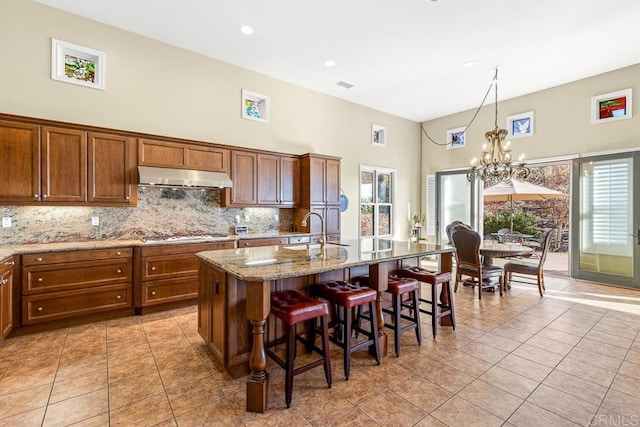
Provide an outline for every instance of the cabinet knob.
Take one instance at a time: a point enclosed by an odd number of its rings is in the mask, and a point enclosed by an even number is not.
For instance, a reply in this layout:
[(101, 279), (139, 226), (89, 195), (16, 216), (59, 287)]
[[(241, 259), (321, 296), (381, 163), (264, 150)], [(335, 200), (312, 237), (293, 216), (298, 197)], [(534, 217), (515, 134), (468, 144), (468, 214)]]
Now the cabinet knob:
[(0, 280), (0, 285), (4, 285), (8, 283), (8, 279), (4, 279)]
[(153, 296), (157, 295), (156, 294), (156, 291), (152, 291), (151, 294)]
[(15, 265), (15, 262), (13, 261), (9, 261), (5, 263), (5, 265), (9, 265), (11, 266)]
[(39, 194), (34, 194), (34, 198), (38, 198), (39, 196)]
[(42, 306), (38, 306), (36, 309), (37, 312), (41, 312), (43, 311), (43, 307)]
[(251, 244), (249, 242), (245, 242), (244, 244), (245, 246), (249, 246)]
[(154, 265), (152, 268), (151, 266), (151, 271), (156, 271), (156, 267)]
[(130, 200), (130, 197), (128, 196), (125, 197), (126, 200)]
[(39, 257), (37, 257), (36, 260), (38, 262), (42, 262), (43, 260), (43, 258)]
[(43, 282), (43, 278), (41, 277), (40, 277), (36, 280), (39, 282)]
[(122, 270), (121, 269), (117, 269), (116, 272), (118, 273), (122, 273)]
[(116, 299), (120, 300), (122, 298), (121, 295), (117, 295), (116, 298)]
[(120, 256), (121, 254), (120, 250), (119, 252), (118, 250), (116, 253), (116, 256)]
[(48, 198), (48, 196), (49, 195), (45, 194), (44, 193), (43, 198)]

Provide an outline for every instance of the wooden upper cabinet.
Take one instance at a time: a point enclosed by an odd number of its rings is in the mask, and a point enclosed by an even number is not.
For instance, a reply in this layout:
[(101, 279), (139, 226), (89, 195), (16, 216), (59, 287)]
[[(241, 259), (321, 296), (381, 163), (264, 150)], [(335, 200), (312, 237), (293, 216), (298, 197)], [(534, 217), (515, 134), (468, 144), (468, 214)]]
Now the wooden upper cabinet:
[(299, 204), (300, 194), (299, 186), (300, 168), (300, 163), (297, 157), (272, 154), (258, 154), (257, 160), (258, 180), (257, 184), (258, 192), (258, 204), (262, 205), (281, 206), (286, 206), (290, 207)]
[(39, 126), (7, 121), (0, 121), (0, 157), (3, 163), (0, 169), (0, 202), (31, 202), (40, 200), (40, 159)]
[(325, 202), (329, 205), (340, 205), (340, 160), (326, 159), (326, 170), (325, 193)]
[(296, 206), (300, 204), (300, 161), (298, 157), (282, 156), (280, 163), (280, 203), (293, 206)]
[(257, 182), (258, 194), (258, 204), (275, 205), (280, 204), (280, 156), (268, 154), (257, 154), (257, 164), (258, 178)]
[(257, 153), (246, 151), (234, 151), (231, 151), (231, 179), (233, 184), (232, 188), (225, 191), (224, 205), (232, 205), (256, 205), (258, 200), (257, 195)]
[(88, 201), (110, 204), (118, 204), (135, 205), (137, 193), (134, 188), (133, 169), (135, 165), (135, 139), (121, 135), (89, 132), (88, 137)]
[(71, 129), (48, 127), (43, 127), (41, 137), (41, 155), (42, 193), (40, 199), (46, 202), (85, 202), (87, 198), (87, 132)]
[(308, 161), (308, 179), (305, 180), (309, 186), (310, 204), (320, 204), (339, 205), (340, 201), (340, 160), (338, 159), (311, 155), (306, 161)]
[(138, 149), (139, 165), (146, 166), (202, 170), (229, 173), (230, 168), (229, 161), (229, 154), (230, 150), (218, 147), (194, 144), (173, 142), (148, 139), (138, 139)]

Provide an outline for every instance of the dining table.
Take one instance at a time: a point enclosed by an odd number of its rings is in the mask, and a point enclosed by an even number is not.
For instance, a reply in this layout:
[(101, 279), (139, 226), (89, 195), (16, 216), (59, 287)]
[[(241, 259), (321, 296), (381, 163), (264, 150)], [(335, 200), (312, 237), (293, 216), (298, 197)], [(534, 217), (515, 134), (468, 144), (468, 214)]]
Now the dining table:
[(529, 258), (533, 253), (533, 248), (517, 243), (499, 243), (489, 240), (482, 243), (480, 247), (480, 253), (483, 257), (483, 266), (493, 266), (493, 258), (503, 258), (522, 257)]

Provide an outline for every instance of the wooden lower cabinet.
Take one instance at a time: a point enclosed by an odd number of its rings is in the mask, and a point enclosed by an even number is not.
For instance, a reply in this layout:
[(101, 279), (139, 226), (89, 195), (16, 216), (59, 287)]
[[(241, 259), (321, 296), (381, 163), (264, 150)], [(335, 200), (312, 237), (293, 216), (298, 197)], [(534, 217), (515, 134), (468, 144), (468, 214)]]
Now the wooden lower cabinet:
[(106, 249), (39, 253), (24, 255), (22, 263), (22, 325), (29, 325), (133, 307), (133, 267), (132, 248)]
[(0, 340), (4, 339), (11, 331), (13, 326), (13, 275), (14, 261), (12, 257), (11, 257), (0, 262)]
[(135, 307), (141, 308), (171, 303), (186, 302), (195, 302), (198, 295), (198, 260), (195, 254), (204, 251), (234, 248), (234, 241), (189, 244), (148, 246), (141, 248), (140, 277), (140, 287), (135, 292)]

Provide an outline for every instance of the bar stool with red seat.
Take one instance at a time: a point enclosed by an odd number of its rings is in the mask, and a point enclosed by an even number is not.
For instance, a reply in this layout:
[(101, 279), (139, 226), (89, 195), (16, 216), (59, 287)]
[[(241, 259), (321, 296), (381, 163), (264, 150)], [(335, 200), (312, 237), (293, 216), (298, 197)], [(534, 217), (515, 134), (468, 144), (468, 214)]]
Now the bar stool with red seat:
[[(293, 379), (294, 376), (307, 371), (322, 364), (324, 368), (325, 375), (328, 386), (331, 387), (332, 379), (329, 353), (328, 326), (328, 305), (321, 301), (307, 297), (295, 290), (287, 290), (271, 294), (271, 313), (285, 323), (285, 336), (265, 344), (265, 351), (275, 362), (285, 370), (285, 397), (287, 408), (289, 408), (292, 400)], [(308, 340), (297, 334), (296, 328), (299, 323), (319, 318), (322, 338), (322, 349), (317, 348), (314, 342), (308, 342), (316, 337), (313, 332)], [(312, 350), (323, 357), (301, 366), (294, 368), (296, 340), (306, 344), (307, 349)], [(282, 359), (269, 348), (274, 346), (286, 342), (285, 360)]]
[[(385, 326), (394, 330), (394, 343), (396, 356), (400, 356), (400, 334), (407, 331), (415, 329), (418, 345), (421, 345), (421, 334), (419, 302), (418, 298), (419, 282), (411, 278), (401, 278), (390, 275), (388, 278), (388, 288), (386, 292), (392, 294), (392, 309), (382, 308), (383, 312), (392, 315), (394, 324), (384, 323)], [(369, 275), (363, 275), (355, 279), (360, 285), (369, 286)], [(410, 309), (413, 316), (402, 314), (402, 309)], [(367, 319), (369, 318), (358, 311), (358, 317), (357, 322), (359, 323), (361, 317)], [(401, 327), (401, 319), (411, 321), (406, 325)], [(409, 295), (410, 300), (403, 302), (402, 299), (405, 295)]]
[[(343, 349), (345, 379), (349, 379), (350, 372), (351, 354), (356, 351), (373, 346), (375, 353), (375, 360), (379, 366), (381, 358), (377, 317), (375, 309), (375, 304), (377, 297), (377, 292), (370, 288), (360, 286), (343, 281), (336, 280), (312, 285), (310, 289), (310, 295), (328, 301), (336, 311), (335, 319), (330, 326), (336, 334), (330, 336), (329, 340)], [(363, 329), (353, 323), (352, 310), (356, 308), (368, 304), (368, 310), (372, 313), (371, 330)], [(354, 330), (367, 336), (367, 340), (353, 344), (352, 335)]]
[[(434, 272), (418, 267), (404, 266), (395, 272), (398, 277), (411, 278), (423, 283), (431, 285), (432, 294), (431, 301), (420, 296), (419, 301), (432, 305), (430, 310), (420, 308), (420, 311), (426, 314), (430, 314), (432, 318), (432, 330), (434, 338), (437, 334), (438, 320), (443, 317), (450, 315), (453, 328), (455, 331), (455, 318), (453, 298), (451, 291), (451, 287), (450, 282), (452, 277), (451, 272)], [(440, 284), (446, 287), (449, 297), (448, 304), (438, 303), (437, 286)], [(439, 313), (438, 308), (444, 309)]]

